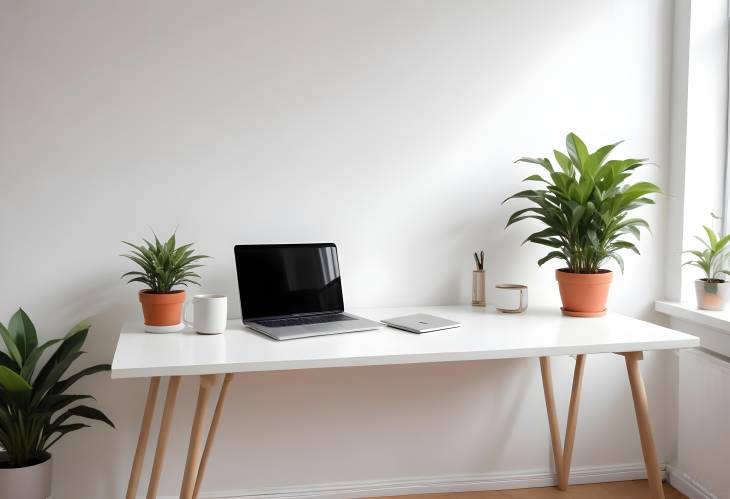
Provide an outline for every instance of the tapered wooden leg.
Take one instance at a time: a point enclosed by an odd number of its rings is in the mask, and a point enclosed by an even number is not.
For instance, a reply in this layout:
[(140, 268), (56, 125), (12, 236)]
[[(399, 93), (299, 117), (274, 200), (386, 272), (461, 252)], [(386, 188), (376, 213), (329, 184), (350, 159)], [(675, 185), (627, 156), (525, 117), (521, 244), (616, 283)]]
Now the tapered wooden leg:
[(562, 460), (563, 452), (555, 405), (551, 370), (549, 357), (540, 357), (540, 363), (544, 394), (546, 405), (554, 459), (555, 467), (559, 482), (562, 480)]
[(202, 483), (210, 453), (218, 428), (229, 386), (234, 377), (234, 373), (227, 373), (224, 378), (219, 395), (215, 410), (211, 422), (202, 456), (198, 470), (193, 492), (192, 499), (197, 499)]
[(200, 450), (202, 439), (205, 413), (208, 406), (211, 394), (211, 389), (217, 380), (217, 375), (201, 375), (199, 391), (191, 432), (186, 464), (180, 494), (180, 499), (189, 499), (192, 497), (195, 480), (197, 476), (200, 459)]
[(624, 354), (631, 388), (640, 438), (649, 484), (650, 492), (652, 499), (664, 499), (660, 470), (653, 438), (648, 410), (648, 403), (644, 384), (639, 367), (639, 361), (643, 359), (643, 352), (632, 352)]
[(575, 435), (580, 397), (585, 356), (584, 354), (579, 354), (576, 358), (570, 402), (563, 453), (563, 457), (562, 472), (560, 476), (559, 485), (559, 490), (566, 490), (569, 480), (570, 471)]
[(160, 381), (160, 377), (154, 377), (150, 379), (145, 407), (139, 433), (138, 441), (130, 474), (126, 495), (126, 499), (135, 499), (137, 490), (142, 467), (144, 462), (151, 424), (153, 418)]
[(166, 447), (171, 427), (171, 423), (177, 396), (180, 380), (180, 376), (172, 376), (169, 379), (167, 392), (160, 427), (152, 470), (148, 487), (147, 495), (147, 499), (155, 499), (156, 497), (161, 472), (164, 462)]

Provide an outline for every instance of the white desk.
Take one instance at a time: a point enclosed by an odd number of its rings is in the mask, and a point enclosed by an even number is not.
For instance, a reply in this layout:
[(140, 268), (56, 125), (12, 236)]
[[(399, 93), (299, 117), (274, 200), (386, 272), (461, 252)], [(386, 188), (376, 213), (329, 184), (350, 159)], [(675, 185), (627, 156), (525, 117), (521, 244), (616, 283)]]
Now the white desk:
[[(185, 499), (197, 497), (222, 412), (229, 384), (237, 372), (497, 359), (539, 357), (559, 488), (567, 488), (574, 439), (585, 355), (596, 353), (619, 353), (625, 356), (652, 496), (663, 499), (660, 473), (652, 436), (643, 381), (638, 366), (643, 351), (698, 347), (699, 338), (617, 314), (591, 319), (564, 317), (558, 310), (533, 308), (523, 314), (511, 315), (469, 306), (352, 309), (358, 315), (376, 320), (418, 312), (442, 316), (462, 323), (461, 328), (418, 335), (389, 328), (373, 331), (277, 342), (244, 327), (239, 320), (230, 321), (227, 333), (215, 336), (198, 335), (190, 331), (160, 335), (144, 333), (141, 323), (128, 323), (123, 326), (112, 365), (111, 378), (150, 377), (150, 384), (127, 494), (128, 499), (135, 497), (161, 376), (170, 376), (147, 497), (155, 498), (181, 375), (200, 376), (200, 387), (180, 497)], [(561, 442), (554, 402), (549, 356), (577, 355), (564, 447)], [(225, 374), (204, 448), (201, 453), (204, 415), (211, 397), (211, 391), (221, 374)]]

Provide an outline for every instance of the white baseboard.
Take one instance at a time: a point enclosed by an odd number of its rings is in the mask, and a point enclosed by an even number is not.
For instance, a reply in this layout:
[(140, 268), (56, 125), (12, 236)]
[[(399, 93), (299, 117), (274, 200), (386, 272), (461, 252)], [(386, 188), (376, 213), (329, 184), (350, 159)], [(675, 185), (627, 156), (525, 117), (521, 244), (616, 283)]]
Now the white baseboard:
[[(284, 487), (276, 487), (257, 489), (245, 489), (233, 491), (205, 492), (200, 494), (200, 498), (231, 499), (311, 499), (315, 498), (338, 499), (353, 499), (371, 497), (423, 493), (481, 491), (553, 486), (557, 484), (554, 473), (547, 471), (519, 471), (517, 472), (503, 472), (469, 475), (459, 475), (344, 482)], [(579, 484), (644, 479), (646, 474), (643, 462), (625, 465), (575, 467), (571, 471), (570, 484)], [(162, 496), (157, 499), (173, 499), (178, 496)]]
[(676, 489), (690, 499), (718, 499), (718, 497), (710, 492), (698, 482), (685, 473), (674, 467), (667, 467), (667, 478), (669, 483)]

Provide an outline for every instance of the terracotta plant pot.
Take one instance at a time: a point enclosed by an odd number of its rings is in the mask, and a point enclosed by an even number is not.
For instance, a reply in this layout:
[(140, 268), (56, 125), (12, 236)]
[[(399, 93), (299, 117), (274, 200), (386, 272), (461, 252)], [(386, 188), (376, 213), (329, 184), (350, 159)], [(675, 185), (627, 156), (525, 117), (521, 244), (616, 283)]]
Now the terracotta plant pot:
[(34, 465), (18, 468), (6, 468), (0, 467), (0, 499), (46, 499), (51, 496), (52, 462), (50, 453), (45, 460)]
[(182, 313), (182, 308), (186, 298), (186, 294), (184, 290), (175, 291), (168, 293), (153, 293), (148, 290), (143, 290), (139, 292), (139, 300), (142, 305), (145, 326), (149, 332), (171, 332), (183, 329), (181, 317)]
[(606, 304), (613, 273), (610, 271), (601, 269), (598, 273), (590, 274), (573, 273), (565, 269), (556, 270), (556, 276), (563, 305), (561, 309), (565, 315), (580, 317), (595, 317), (604, 315), (606, 311)]
[(730, 297), (730, 282), (722, 280), (708, 280), (703, 278), (695, 280), (695, 286), (698, 308), (706, 310), (719, 311), (724, 310)]

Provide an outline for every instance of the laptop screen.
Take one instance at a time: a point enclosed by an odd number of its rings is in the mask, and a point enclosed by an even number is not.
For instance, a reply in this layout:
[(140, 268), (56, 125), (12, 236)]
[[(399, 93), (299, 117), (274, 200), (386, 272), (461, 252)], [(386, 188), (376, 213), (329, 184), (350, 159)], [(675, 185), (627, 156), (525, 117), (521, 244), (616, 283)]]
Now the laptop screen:
[(336, 245), (330, 243), (324, 244), (261, 245), (235, 245), (235, 256), (243, 320), (259, 318), (328, 312), (342, 312), (344, 308)]

